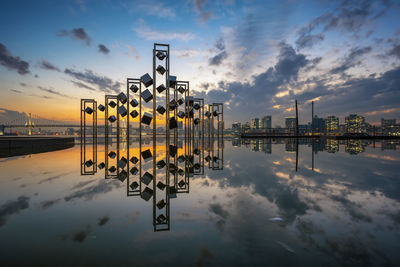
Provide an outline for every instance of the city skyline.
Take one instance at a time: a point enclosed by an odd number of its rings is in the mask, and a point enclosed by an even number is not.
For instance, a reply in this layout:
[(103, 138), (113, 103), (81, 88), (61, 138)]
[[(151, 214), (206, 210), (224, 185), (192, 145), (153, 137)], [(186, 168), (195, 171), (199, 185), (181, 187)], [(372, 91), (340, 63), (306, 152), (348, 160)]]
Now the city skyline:
[(8, 117), (21, 112), (32, 113), (51, 119), (75, 122), (79, 120), (78, 103), (81, 97), (94, 98), (100, 102), (104, 101), (104, 93), (114, 93), (125, 88), (125, 77), (139, 77), (149, 70), (151, 53), (146, 47), (155, 42), (168, 42), (175, 52), (171, 55), (173, 64), (172, 68), (182, 79), (191, 81), (191, 87), (196, 96), (223, 102), (226, 107), (225, 123), (230, 124), (234, 121), (254, 116), (261, 111), (280, 119), (294, 115), (293, 104), (295, 98), (299, 101), (300, 125), (310, 118), (310, 103), (314, 100), (316, 113), (323, 117), (334, 114), (340, 117), (355, 113), (370, 118), (372, 124), (379, 123), (381, 118), (399, 118), (400, 111), (398, 107), (400, 79), (400, 32), (398, 12), (400, 8), (400, 1), (344, 1), (326, 3), (317, 1), (298, 2), (232, 1), (205, 1), (195, 0), (169, 3), (152, 1), (148, 3), (129, 1), (73, 1), (60, 3), (23, 1), (19, 2), (5, 1), (1, 13), (2, 19), (0, 47), (0, 75), (1, 81), (0, 118)]
[[(281, 122), (282, 123), (277, 122), (273, 123), (273, 117), (270, 115), (265, 115), (262, 117), (260, 116), (248, 119), (244, 121), (235, 121), (231, 124), (235, 124), (239, 123), (243, 125), (248, 123), (251, 127), (253, 124), (253, 120), (258, 120), (258, 122), (261, 126), (261, 119), (260, 118), (270, 117), (271, 123), (271, 127), (259, 127), (259, 129), (271, 128), (275, 128), (279, 126), (284, 127), (285, 121), (286, 119), (293, 118), (295, 119), (295, 116), (288, 116), (284, 118)], [(358, 114), (349, 114), (345, 115), (342, 119), (338, 116), (331, 114), (327, 116), (319, 116), (315, 113), (314, 118), (323, 119), (328, 119), (332, 117), (338, 120), (338, 124), (341, 125), (345, 123), (347, 117), (351, 116), (352, 115), (356, 115), (361, 116)], [(374, 126), (381, 126), (384, 120), (385, 121), (389, 122), (392, 124), (396, 124), (396, 122), (400, 120), (399, 119), (391, 117), (383, 117), (377, 122), (371, 123), (367, 121), (364, 122)], [(304, 123), (299, 123), (299, 125), (312, 124), (311, 119), (310, 121), (302, 120), (306, 122)], [(366, 117), (362, 117), (366, 120), (369, 119)]]

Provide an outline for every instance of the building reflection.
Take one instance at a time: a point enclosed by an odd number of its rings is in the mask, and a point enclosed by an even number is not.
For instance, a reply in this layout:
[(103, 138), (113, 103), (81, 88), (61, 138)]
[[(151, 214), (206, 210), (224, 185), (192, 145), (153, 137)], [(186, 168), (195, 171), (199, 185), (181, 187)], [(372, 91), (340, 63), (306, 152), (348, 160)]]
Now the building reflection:
[[(261, 151), (267, 154), (272, 154), (272, 144), (285, 144), (285, 152), (296, 152), (297, 148), (297, 145), (303, 146), (307, 146), (312, 148), (313, 153), (318, 154), (318, 152), (336, 153), (340, 151), (340, 146), (344, 147), (344, 152), (354, 155), (365, 152), (366, 146), (372, 145), (374, 149), (376, 146), (376, 141), (370, 140), (363, 140), (351, 139), (347, 140), (325, 139), (324, 138), (318, 139), (295, 138), (275, 139), (270, 138), (260, 139), (247, 139), (233, 138), (231, 141), (233, 147), (238, 147), (245, 146), (255, 152), (259, 152)], [(396, 150), (400, 144), (400, 140), (382, 140), (377, 143), (381, 150)]]
[(295, 153), (296, 157), (295, 162), (295, 170), (298, 171), (299, 153), (299, 146), (306, 146), (311, 147), (311, 160), (312, 164), (311, 169), (314, 170), (315, 155), (319, 152), (336, 153), (340, 151), (340, 146), (344, 147), (344, 152), (353, 155), (357, 155), (366, 151), (366, 147), (370, 145), (374, 148), (379, 147), (383, 150), (396, 150), (400, 143), (399, 140), (382, 140), (376, 145), (376, 140), (361, 140), (357, 139), (339, 140), (331, 138), (321, 138), (317, 139), (307, 138), (279, 138), (247, 139), (233, 138), (231, 141), (233, 147), (238, 147), (245, 146), (255, 152), (259, 152), (262, 151), (267, 154), (272, 154), (272, 144), (282, 144), (285, 148), (285, 152)]
[(365, 146), (366, 146), (365, 142), (362, 141), (364, 140), (346, 140), (345, 152), (346, 152), (352, 155), (356, 155), (365, 151)]

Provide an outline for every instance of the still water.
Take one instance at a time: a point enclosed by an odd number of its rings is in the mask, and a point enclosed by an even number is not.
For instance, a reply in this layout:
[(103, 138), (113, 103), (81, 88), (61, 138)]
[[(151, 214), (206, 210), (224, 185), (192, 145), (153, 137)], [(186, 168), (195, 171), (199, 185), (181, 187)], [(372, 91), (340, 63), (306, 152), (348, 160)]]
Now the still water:
[[(204, 160), (204, 174), (188, 176), (188, 190), (169, 199), (169, 231), (155, 231), (153, 212), (159, 212), (152, 199), (147, 201), (139, 196), (128, 196), (127, 179), (105, 179), (105, 171), (98, 169), (94, 175), (81, 175), (81, 149), (79, 145), (65, 150), (0, 159), (0, 255), (3, 264), (68, 266), (77, 265), (112, 265), (157, 266), (161, 265), (230, 266), (252, 265), (257, 266), (336, 266), (340, 265), (359, 266), (400, 266), (400, 158), (399, 145), (393, 142), (345, 141), (326, 140), (312, 143), (304, 140), (297, 144), (292, 140), (253, 140), (249, 141), (225, 140), (223, 146), (223, 156), (216, 160), (222, 165), (217, 168), (208, 168), (214, 158)], [(157, 161), (165, 155), (165, 144), (156, 144)], [(96, 165), (105, 158), (104, 145), (99, 144), (97, 150), (98, 157)], [(135, 144), (129, 150), (132, 155), (139, 152)], [(148, 147), (152, 148), (152, 144), (143, 144), (141, 149)], [(176, 154), (183, 153), (182, 147)]]

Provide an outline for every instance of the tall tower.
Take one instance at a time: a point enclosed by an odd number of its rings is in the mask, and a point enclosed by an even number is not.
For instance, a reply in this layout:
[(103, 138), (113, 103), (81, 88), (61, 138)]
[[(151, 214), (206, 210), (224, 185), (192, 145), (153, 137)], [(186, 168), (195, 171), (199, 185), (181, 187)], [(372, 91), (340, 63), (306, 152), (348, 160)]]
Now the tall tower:
[(28, 129), (28, 135), (31, 136), (32, 134), (32, 130), (34, 126), (34, 123), (32, 122), (31, 113), (29, 113), (28, 116), (28, 121), (25, 123), (25, 127), (29, 128)]

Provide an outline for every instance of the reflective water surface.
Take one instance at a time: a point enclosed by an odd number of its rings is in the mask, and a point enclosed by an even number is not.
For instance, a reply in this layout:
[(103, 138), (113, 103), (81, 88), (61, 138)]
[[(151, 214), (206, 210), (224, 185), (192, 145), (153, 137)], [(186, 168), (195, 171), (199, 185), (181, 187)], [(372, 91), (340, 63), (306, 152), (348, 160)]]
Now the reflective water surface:
[[(169, 229), (165, 231), (154, 231), (159, 210), (154, 201), (155, 195), (147, 199), (130, 193), (129, 185), (133, 182), (120, 177), (105, 180), (105, 170), (99, 170), (93, 175), (81, 175), (80, 146), (59, 151), (0, 159), (0, 253), (2, 262), (18, 264), (75, 265), (173, 265), (218, 266), (224, 265), (285, 266), (374, 266), (379, 265), (400, 266), (400, 159), (399, 146), (397, 142), (347, 141), (323, 140), (314, 142), (303, 140), (238, 140), (224, 140), (223, 149), (223, 160), (204, 157), (204, 174), (177, 175), (176, 184), (182, 179), (187, 181), (187, 189), (169, 197)], [(156, 145), (157, 162), (165, 156), (165, 144)], [(98, 144), (98, 165), (105, 156), (104, 145)], [(135, 143), (129, 150), (130, 154), (141, 158)], [(223, 164), (220, 168), (208, 168), (213, 161)], [(148, 147), (154, 153), (152, 144), (143, 144), (141, 149)], [(183, 153), (183, 148), (177, 148), (177, 155)]]

